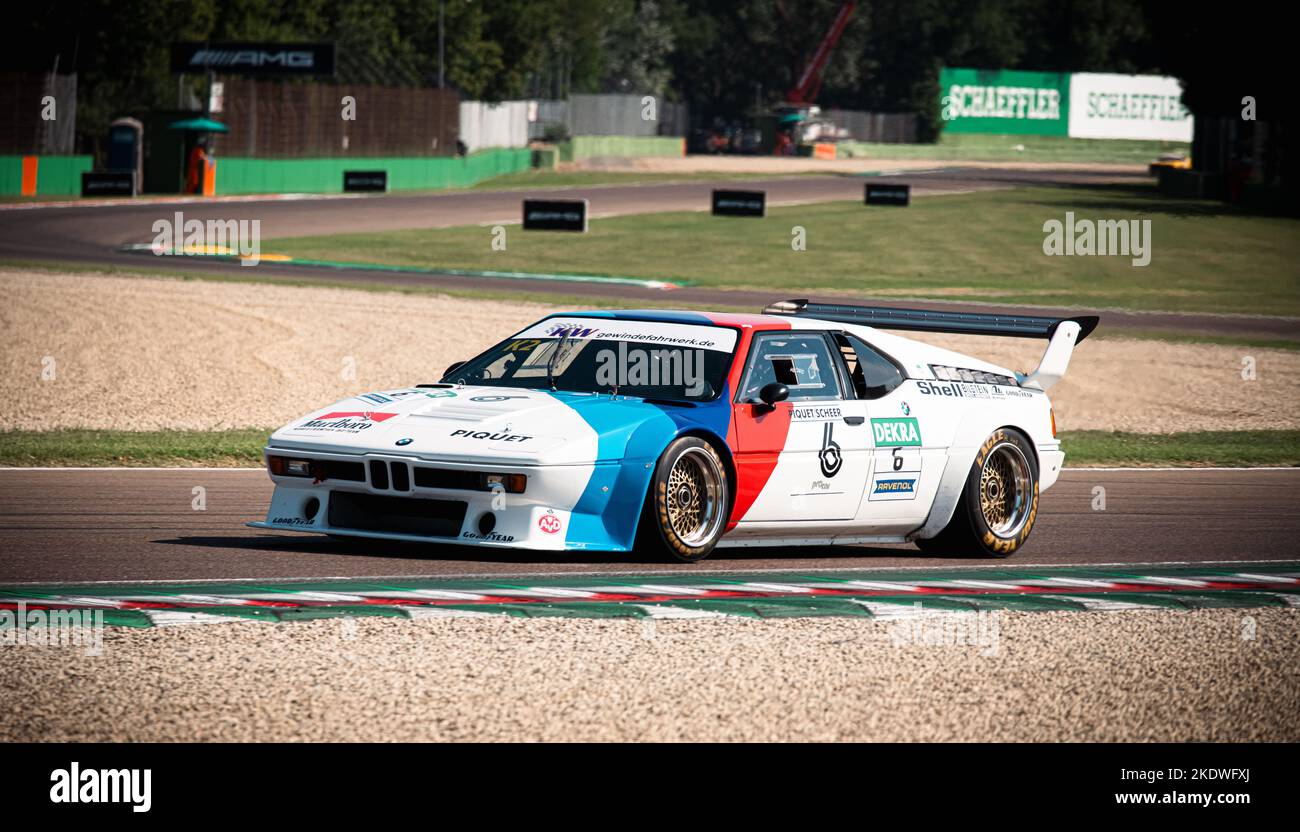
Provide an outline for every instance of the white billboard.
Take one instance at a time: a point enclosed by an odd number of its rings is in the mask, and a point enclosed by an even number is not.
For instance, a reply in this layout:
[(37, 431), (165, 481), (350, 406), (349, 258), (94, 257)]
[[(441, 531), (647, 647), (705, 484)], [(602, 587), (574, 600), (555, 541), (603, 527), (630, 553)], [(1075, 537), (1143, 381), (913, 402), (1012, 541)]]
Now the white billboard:
[(1131, 75), (1096, 73), (1073, 73), (1070, 80), (1068, 134), (1072, 137), (1087, 138), (1155, 140), (1191, 142), (1193, 125), (1192, 115), (1181, 105), (1182, 86), (1178, 79), (1165, 76)]

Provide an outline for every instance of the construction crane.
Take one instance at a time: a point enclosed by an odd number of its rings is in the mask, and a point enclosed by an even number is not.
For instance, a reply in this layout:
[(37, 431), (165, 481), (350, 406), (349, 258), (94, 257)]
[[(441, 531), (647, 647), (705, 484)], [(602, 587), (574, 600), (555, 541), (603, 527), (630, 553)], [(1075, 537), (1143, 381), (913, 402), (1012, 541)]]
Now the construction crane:
[(843, 3), (827, 32), (810, 61), (803, 71), (796, 85), (786, 93), (786, 103), (793, 105), (813, 105), (822, 85), (822, 73), (831, 53), (842, 36), (855, 7), (856, 3), (851, 1)]
[(840, 40), (855, 9), (856, 2), (850, 0), (842, 4), (820, 44), (794, 86), (785, 94), (785, 102), (775, 109), (776, 126), (772, 151), (779, 155), (793, 153), (802, 136), (819, 134), (821, 128), (830, 126), (808, 121), (820, 111), (813, 105), (821, 89), (824, 69), (832, 52)]

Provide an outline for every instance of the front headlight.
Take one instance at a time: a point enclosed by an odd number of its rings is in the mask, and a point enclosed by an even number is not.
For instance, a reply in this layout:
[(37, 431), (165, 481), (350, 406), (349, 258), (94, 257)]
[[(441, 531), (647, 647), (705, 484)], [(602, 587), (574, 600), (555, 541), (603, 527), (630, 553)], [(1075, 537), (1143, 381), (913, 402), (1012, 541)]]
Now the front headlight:
[(280, 476), (309, 477), (313, 476), (311, 460), (293, 458), (278, 456), (268, 456), (268, 468), (272, 474)]

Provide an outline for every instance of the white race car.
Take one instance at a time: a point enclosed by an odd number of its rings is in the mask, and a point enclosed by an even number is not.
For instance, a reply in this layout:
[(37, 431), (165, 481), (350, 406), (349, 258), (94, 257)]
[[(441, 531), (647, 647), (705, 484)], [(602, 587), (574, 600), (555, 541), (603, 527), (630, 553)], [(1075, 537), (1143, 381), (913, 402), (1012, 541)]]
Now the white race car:
[[(1064, 459), (1046, 390), (1064, 374), (1074, 347), (1098, 325), (1097, 317), (1054, 318), (945, 312), (813, 303), (800, 300), (775, 303), (760, 316), (666, 311), (595, 311), (554, 315), (524, 329), (476, 357), (450, 366), (439, 383), (363, 394), (325, 407), (274, 432), (264, 453), (275, 488), (267, 518), (255, 527), (345, 536), (546, 550), (647, 551), (698, 562), (716, 547), (913, 542), (925, 550), (1005, 558), (1025, 543), (1035, 523), (1040, 492), (1055, 483)], [(886, 329), (1048, 338), (1038, 369), (1025, 374), (889, 333)]]

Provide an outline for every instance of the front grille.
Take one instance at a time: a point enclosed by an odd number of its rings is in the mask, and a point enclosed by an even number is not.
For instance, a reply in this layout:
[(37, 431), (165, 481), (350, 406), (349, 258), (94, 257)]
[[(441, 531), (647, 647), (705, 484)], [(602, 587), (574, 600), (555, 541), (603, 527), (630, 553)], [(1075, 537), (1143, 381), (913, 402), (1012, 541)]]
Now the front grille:
[(388, 469), (387, 464), (380, 460), (371, 460), (370, 464), (371, 486), (377, 489), (388, 489), (389, 484)]
[(484, 480), (484, 476), (481, 472), (450, 469), (416, 467), (414, 473), (414, 481), (417, 486), (425, 488), (433, 488), (486, 491), (490, 490)]
[(410, 479), (408, 465), (403, 462), (395, 461), (390, 464), (392, 485), (393, 489), (397, 491), (410, 491)]
[(455, 537), (459, 534), (467, 509), (465, 501), (426, 499), (331, 491), (328, 515), (329, 525), (334, 528), (440, 537)]
[(332, 479), (337, 480), (365, 482), (365, 465), (360, 462), (350, 462), (334, 460), (313, 460), (312, 465), (312, 471), (316, 479), (323, 481)]

